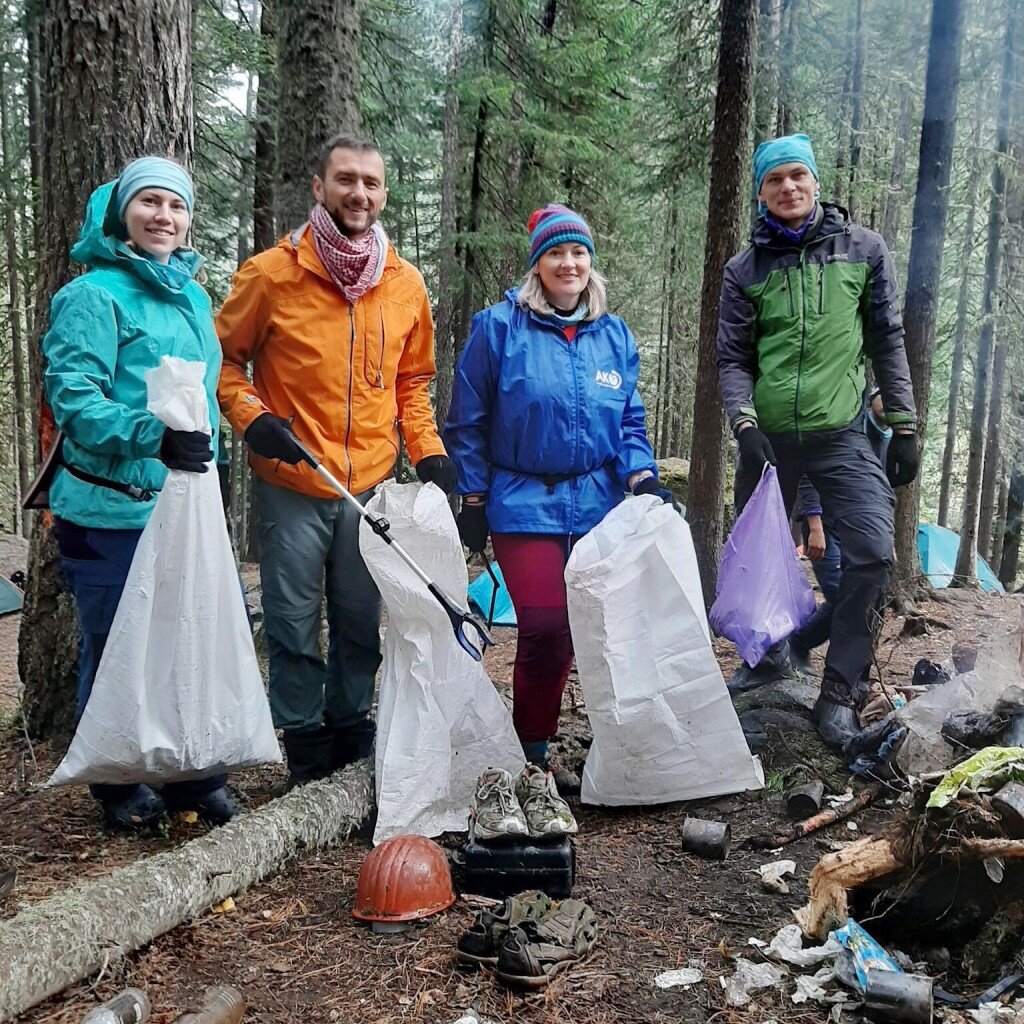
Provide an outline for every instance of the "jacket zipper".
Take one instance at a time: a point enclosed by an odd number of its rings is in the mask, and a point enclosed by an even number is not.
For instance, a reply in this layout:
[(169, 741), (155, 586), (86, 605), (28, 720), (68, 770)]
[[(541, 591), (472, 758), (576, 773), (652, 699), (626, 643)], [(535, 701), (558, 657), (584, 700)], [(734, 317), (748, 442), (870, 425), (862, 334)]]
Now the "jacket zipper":
[(801, 285), (801, 330), (800, 351), (794, 399), (794, 426), (798, 441), (800, 441), (800, 431), (798, 415), (800, 387), (802, 376), (805, 349), (807, 309), (805, 279), (805, 272), (806, 266), (805, 261), (806, 251), (801, 249), (799, 262), (800, 272), (799, 278)]
[(348, 368), (348, 391), (347, 416), (345, 442), (345, 453), (348, 464), (347, 481), (347, 488), (351, 491), (353, 470), (352, 461), (349, 446), (352, 422), (353, 379), (354, 351), (356, 336), (356, 331), (354, 315), (354, 304), (350, 302), (349, 307), (350, 331), (350, 354)]
[[(572, 465), (576, 465), (579, 452), (579, 442), (581, 430), (580, 425), (580, 393), (579, 380), (576, 363), (576, 358), (577, 347), (567, 343), (566, 348), (573, 374), (575, 403), (575, 431), (573, 445)], [(579, 477), (573, 477), (570, 482), (570, 521), (568, 534), (572, 534), (572, 527), (575, 523), (576, 509), (576, 491), (579, 481)]]
[(791, 284), (790, 276), (788, 264), (785, 268), (786, 288), (788, 296), (791, 317), (795, 315), (795, 310)]
[(378, 388), (384, 388), (382, 372), (384, 353), (385, 335), (383, 315), (383, 307), (381, 303), (379, 307), (380, 335), (381, 339), (377, 372), (376, 377), (376, 384)]
[(823, 277), (824, 273), (824, 263), (820, 263), (819, 266), (817, 278), (818, 290), (818, 314), (822, 315), (824, 311)]

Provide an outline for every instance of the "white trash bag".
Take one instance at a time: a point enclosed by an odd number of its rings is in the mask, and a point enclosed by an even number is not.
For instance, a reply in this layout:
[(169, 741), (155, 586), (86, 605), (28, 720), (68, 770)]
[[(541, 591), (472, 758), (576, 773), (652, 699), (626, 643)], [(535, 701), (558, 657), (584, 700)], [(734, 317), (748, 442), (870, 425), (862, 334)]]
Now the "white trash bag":
[[(217, 473), (212, 465), (203, 475), (171, 469), (137, 547), (85, 711), (68, 751), (47, 785), (82, 783), (162, 783), (197, 779), (254, 765), (279, 762), (281, 758), (252, 641), (244, 600), (224, 519)], [(203, 364), (166, 356), (146, 376), (149, 411), (176, 430), (210, 430)]]
[(698, 570), (688, 524), (675, 510), (652, 495), (626, 499), (572, 549), (565, 572), (570, 623), (579, 676), (594, 737), (584, 768), (581, 797), (585, 803), (601, 805), (641, 805), (701, 798), (763, 788), (761, 765), (750, 753), (712, 649)]
[[(465, 831), (477, 777), (488, 768), (502, 767), (516, 774), (524, 765), (524, 754), (515, 733), (510, 714), (480, 663), (475, 662), (457, 643), (451, 623), (443, 608), (399, 556), (362, 521), (360, 525), (360, 551), (386, 605), (388, 618), (378, 703), (375, 773), (378, 814), (373, 843), (407, 832), (434, 837), (444, 831)], [(366, 506), (369, 512), (388, 519), (391, 534), (435, 583), (456, 602), (465, 604), (468, 584), (467, 570), (454, 519), (443, 492), (435, 485), (383, 483)]]

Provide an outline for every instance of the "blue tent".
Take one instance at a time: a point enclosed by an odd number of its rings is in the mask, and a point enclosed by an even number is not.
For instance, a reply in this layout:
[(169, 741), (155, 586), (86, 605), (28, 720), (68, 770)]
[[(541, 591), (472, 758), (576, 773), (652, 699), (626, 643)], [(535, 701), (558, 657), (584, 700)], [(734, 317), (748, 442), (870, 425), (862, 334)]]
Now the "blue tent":
[[(961, 538), (956, 532), (934, 524), (920, 523), (918, 531), (918, 541), (919, 553), (923, 569), (933, 587), (944, 588), (949, 587), (953, 574)], [(990, 592), (1005, 593), (1004, 588), (986, 561), (978, 556), (976, 570), (981, 588)]]
[[(495, 561), (490, 564), (499, 584), (497, 595), (494, 605), (493, 625), (517, 627), (517, 618), (499, 564)], [(485, 570), (469, 585), (468, 594), (471, 605), (487, 619), (495, 589), (489, 574)]]

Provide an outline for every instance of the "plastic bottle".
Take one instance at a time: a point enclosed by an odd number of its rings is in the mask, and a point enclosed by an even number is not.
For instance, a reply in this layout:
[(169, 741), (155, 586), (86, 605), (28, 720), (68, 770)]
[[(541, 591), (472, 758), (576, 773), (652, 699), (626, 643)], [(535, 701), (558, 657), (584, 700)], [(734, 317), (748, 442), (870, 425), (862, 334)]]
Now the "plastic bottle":
[(150, 1001), (144, 992), (135, 988), (129, 988), (112, 999), (89, 1012), (81, 1024), (146, 1024), (150, 1014)]
[(241, 994), (231, 986), (215, 986), (206, 990), (202, 1009), (198, 1013), (185, 1015), (179, 1018), (176, 1024), (240, 1024), (246, 1008), (245, 1002)]

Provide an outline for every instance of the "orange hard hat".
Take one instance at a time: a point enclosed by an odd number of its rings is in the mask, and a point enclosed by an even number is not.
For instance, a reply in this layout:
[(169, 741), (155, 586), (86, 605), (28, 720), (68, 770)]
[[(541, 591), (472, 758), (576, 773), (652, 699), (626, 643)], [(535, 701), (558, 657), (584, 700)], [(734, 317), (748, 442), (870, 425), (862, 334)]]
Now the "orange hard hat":
[(402, 922), (411, 921), (444, 911), (454, 903), (455, 899), (447, 858), (439, 845), (424, 836), (403, 834), (386, 840), (369, 853), (361, 866), (353, 915), (358, 919), (373, 922)]

